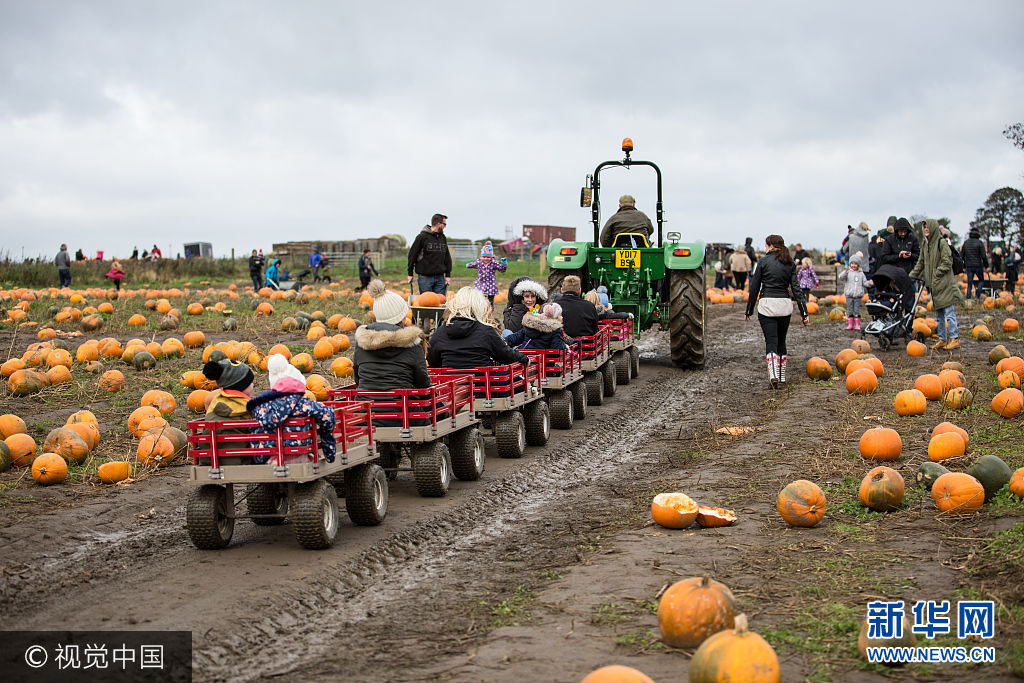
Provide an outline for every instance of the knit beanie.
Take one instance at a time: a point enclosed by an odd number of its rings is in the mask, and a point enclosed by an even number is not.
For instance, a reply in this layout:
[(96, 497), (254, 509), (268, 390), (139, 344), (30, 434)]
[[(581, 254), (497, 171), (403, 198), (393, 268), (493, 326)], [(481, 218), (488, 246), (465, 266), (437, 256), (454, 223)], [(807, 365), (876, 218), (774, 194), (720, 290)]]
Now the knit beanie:
[(214, 381), (223, 389), (241, 391), (249, 387), (253, 382), (254, 374), (248, 365), (238, 362), (225, 359), (205, 363), (202, 370), (204, 376)]
[(544, 305), (541, 313), (542, 317), (556, 320), (561, 318), (562, 314), (562, 309), (560, 305), (556, 303), (549, 303)]
[(305, 380), (301, 372), (287, 361), (283, 355), (275, 353), (270, 356), (267, 363), (270, 384), (272, 390), (284, 393), (303, 393), (306, 388)]
[(405, 319), (409, 310), (407, 302), (397, 293), (386, 290), (385, 284), (379, 279), (372, 281), (366, 289), (374, 300), (372, 311), (377, 322), (397, 325)]
[(493, 246), (491, 242), (487, 241), (483, 246), (480, 254), (481, 258), (486, 257), (494, 258)]

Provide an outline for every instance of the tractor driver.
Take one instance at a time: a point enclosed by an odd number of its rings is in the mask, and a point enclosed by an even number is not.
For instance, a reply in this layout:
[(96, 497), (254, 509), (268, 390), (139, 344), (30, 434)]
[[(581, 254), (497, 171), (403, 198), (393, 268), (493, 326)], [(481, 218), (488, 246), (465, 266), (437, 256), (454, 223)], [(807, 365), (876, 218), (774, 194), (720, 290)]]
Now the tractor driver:
[[(641, 233), (650, 238), (655, 230), (649, 217), (635, 207), (635, 198), (629, 194), (619, 197), (619, 210), (610, 217), (604, 226), (600, 235), (600, 243), (602, 247), (612, 247), (617, 235), (625, 233)], [(632, 245), (638, 247), (642, 245)]]

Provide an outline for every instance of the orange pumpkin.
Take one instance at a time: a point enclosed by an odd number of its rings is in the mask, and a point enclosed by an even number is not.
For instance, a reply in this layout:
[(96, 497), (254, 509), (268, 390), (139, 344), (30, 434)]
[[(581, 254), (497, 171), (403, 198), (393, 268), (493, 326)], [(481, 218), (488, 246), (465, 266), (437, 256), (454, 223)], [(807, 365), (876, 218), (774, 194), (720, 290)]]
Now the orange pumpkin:
[(282, 344), (274, 344), (268, 351), (266, 355), (269, 356), (275, 354), (280, 354), (284, 356), (286, 360), (291, 360), (292, 356), (290, 349), (286, 345)]
[(651, 510), (652, 517), (656, 523), (664, 527), (674, 529), (682, 529), (691, 526), (695, 521), (699, 508), (698, 504), (685, 494), (676, 492), (657, 494), (652, 501)]
[(1005, 418), (1014, 418), (1021, 414), (1024, 404), (1024, 394), (1019, 389), (1013, 388), (1007, 388), (999, 392), (992, 400), (990, 404), (991, 409), (999, 416)]
[(310, 374), (306, 381), (306, 386), (308, 390), (312, 392), (318, 401), (324, 401), (328, 400), (331, 387), (330, 383), (322, 376), (318, 374)]
[(195, 413), (205, 413), (206, 399), (210, 392), (203, 389), (196, 389), (191, 392), (187, 398), (187, 405), (188, 409)]
[(811, 357), (806, 364), (806, 370), (808, 375), (812, 380), (819, 381), (826, 381), (831, 379), (833, 372), (830, 365), (825, 359), (818, 357)]
[(11, 457), (11, 461), (14, 466), (24, 467), (30, 465), (36, 454), (36, 444), (32, 437), (24, 433), (16, 433), (5, 438), (4, 442), (8, 448)]
[(138, 445), (137, 454), (140, 463), (148, 466), (167, 467), (173, 459), (175, 449), (171, 439), (156, 433), (149, 433), (142, 436)]
[(989, 363), (992, 365), (997, 365), (999, 361), (1010, 356), (1009, 352), (1005, 346), (1000, 344), (991, 349), (988, 356)]
[(953, 370), (943, 370), (939, 375), (943, 395), (947, 394), (951, 390), (958, 387), (966, 387), (966, 379), (962, 372)]
[(117, 370), (109, 370), (102, 374), (99, 381), (99, 387), (103, 390), (112, 393), (114, 393), (122, 390), (124, 385), (124, 374)]
[(90, 449), (86, 440), (75, 431), (64, 427), (60, 427), (50, 431), (43, 443), (43, 453), (55, 453), (69, 462), (80, 464), (88, 457)]
[(855, 358), (847, 363), (844, 372), (845, 376), (848, 376), (857, 370), (865, 368), (871, 370), (874, 374), (874, 370), (870, 363), (865, 359)]
[(314, 367), (314, 362), (312, 356), (307, 353), (299, 353), (291, 359), (291, 364), (303, 373), (309, 373), (313, 371)]
[(884, 367), (881, 360), (875, 356), (871, 356), (864, 359), (869, 365), (877, 377), (882, 377), (884, 374)]
[(940, 511), (952, 514), (964, 514), (976, 512), (981, 509), (984, 501), (984, 489), (981, 483), (971, 475), (959, 472), (950, 472), (940, 476), (934, 483), (932, 487), (932, 497)]
[(335, 348), (335, 353), (342, 353), (346, 351), (350, 348), (350, 341), (348, 336), (344, 334), (338, 334), (331, 337), (331, 340)]
[(39, 392), (43, 388), (44, 384), (43, 380), (40, 374), (28, 369), (16, 370), (8, 379), (8, 386), (13, 395), (18, 396), (24, 396)]
[(132, 475), (130, 463), (123, 461), (111, 461), (100, 465), (97, 470), (98, 478), (105, 483), (116, 483), (127, 479)]
[(855, 394), (872, 394), (878, 387), (878, 380), (876, 375), (870, 367), (865, 367), (855, 371), (846, 377), (846, 385), (848, 392)]
[(903, 500), (905, 489), (905, 483), (902, 476), (894, 469), (882, 465), (869, 471), (862, 481), (859, 490), (859, 497), (862, 504), (873, 510), (885, 512), (897, 509)]
[(268, 302), (262, 302), (257, 306), (256, 313), (257, 316), (270, 316), (274, 314), (274, 307)]
[(715, 634), (702, 643), (690, 661), (688, 675), (690, 683), (722, 683), (732, 681), (742, 681), (746, 683), (777, 683), (780, 679), (780, 669), (777, 656), (772, 647), (758, 634), (749, 631), (746, 615), (740, 614), (735, 619), (735, 627)]
[(996, 366), (996, 371), (999, 373), (1008, 370), (1015, 372), (1019, 376), (1024, 377), (1024, 359), (1018, 356), (1010, 356), (999, 361)]
[(190, 315), (201, 315), (204, 311), (203, 305), (197, 302), (189, 303), (186, 309), (186, 313)]
[(789, 525), (800, 527), (812, 527), (819, 523), (824, 516), (826, 508), (826, 500), (820, 488), (812, 482), (805, 480), (797, 480), (787, 485), (780, 493), (777, 500), (777, 508), (780, 514)]
[(734, 625), (736, 608), (734, 596), (726, 586), (705, 576), (677, 581), (663, 593), (658, 605), (657, 614), (662, 640), (671, 647), (686, 648), (697, 647), (709, 637)]
[(935, 401), (942, 399), (942, 385), (938, 375), (930, 374), (925, 374), (918, 377), (915, 381), (914, 388), (922, 393), (927, 400)]
[(896, 460), (902, 453), (902, 440), (900, 434), (895, 429), (880, 427), (875, 427), (865, 431), (859, 442), (859, 450), (862, 457), (869, 460), (884, 461)]
[(939, 424), (933, 429), (930, 436), (933, 438), (939, 434), (952, 432), (960, 435), (964, 442), (965, 448), (970, 443), (969, 435), (967, 431), (950, 422), (946, 421)]
[(867, 340), (863, 339), (856, 339), (850, 344), (850, 348), (854, 350), (859, 354), (865, 354), (870, 352), (871, 348), (870, 344)]
[(46, 367), (51, 369), (58, 366), (63, 366), (67, 368), (71, 367), (73, 363), (73, 359), (70, 353), (63, 349), (53, 349), (48, 355), (46, 359)]
[(65, 427), (77, 433), (86, 443), (90, 451), (95, 449), (99, 443), (100, 439), (100, 433), (98, 428), (95, 424), (88, 422), (67, 423)]
[(715, 507), (715, 508), (699, 506), (696, 520), (699, 526), (706, 528), (717, 528), (731, 525), (737, 521), (737, 514), (732, 510)]
[(342, 357), (334, 360), (330, 367), (331, 374), (339, 378), (352, 377), (354, 374), (354, 367), (351, 359), (346, 357)]
[(1012, 371), (1008, 370), (998, 374), (998, 382), (1000, 387), (1004, 389), (1009, 388), (1021, 389), (1021, 377)]
[(912, 416), (921, 415), (925, 413), (927, 406), (927, 400), (924, 393), (916, 389), (900, 391), (896, 396), (894, 403), (896, 413), (901, 416)]
[(610, 665), (599, 668), (590, 673), (582, 679), (581, 683), (654, 683), (653, 679), (647, 676), (638, 670), (628, 666), (622, 665)]
[(145, 392), (141, 400), (141, 406), (152, 406), (158, 409), (162, 415), (168, 415), (173, 413), (176, 407), (176, 402), (174, 396), (168, 392), (163, 390), (150, 390)]
[(4, 439), (15, 434), (22, 434), (27, 433), (27, 426), (23, 419), (16, 415), (11, 414), (0, 415), (0, 440)]
[(133, 314), (127, 321), (128, 325), (133, 326), (141, 326), (145, 325), (147, 321), (145, 316), (138, 314)]
[(98, 360), (99, 356), (99, 352), (98, 345), (86, 342), (80, 345), (76, 350), (76, 354), (75, 358), (78, 363), (86, 363)]
[(973, 395), (971, 391), (964, 387), (956, 387), (944, 394), (944, 402), (947, 407), (953, 410), (961, 411), (969, 407), (973, 402)]
[(1024, 498), (1024, 467), (1018, 469), (1014, 472), (1008, 485), (1012, 493), (1021, 498)]
[(50, 369), (45, 373), (51, 385), (58, 385), (72, 382), (73, 380), (70, 370), (61, 364)]
[(1003, 321), (1002, 326), (1003, 331), (1009, 333), (1018, 331), (1020, 326), (1019, 321), (1013, 318), (1008, 318)]
[(343, 317), (339, 323), (338, 327), (339, 331), (346, 333), (350, 333), (355, 332), (358, 326), (355, 320), (349, 317)]
[(912, 357), (924, 357), (927, 353), (927, 349), (926, 345), (916, 340), (912, 340), (907, 345), (906, 350), (908, 355)]
[(22, 358), (12, 358), (0, 365), (0, 374), (4, 378), (9, 378), (15, 371), (26, 369), (27, 365)]
[(156, 407), (151, 405), (146, 405), (135, 409), (128, 417), (126, 424), (130, 431), (138, 437), (141, 433), (140, 424), (146, 417), (153, 417), (162, 418), (162, 415)]
[(31, 469), (33, 478), (39, 485), (49, 485), (61, 483), (66, 480), (68, 472), (68, 466), (66, 461), (60, 455), (52, 453), (44, 453), (32, 461)]
[(929, 459), (934, 462), (939, 462), (949, 458), (963, 456), (966, 450), (966, 445), (962, 437), (957, 432), (946, 432), (937, 434), (930, 439), (928, 449)]
[(336, 351), (333, 342), (328, 338), (321, 338), (316, 343), (313, 350), (313, 355), (316, 360), (326, 360), (332, 357)]

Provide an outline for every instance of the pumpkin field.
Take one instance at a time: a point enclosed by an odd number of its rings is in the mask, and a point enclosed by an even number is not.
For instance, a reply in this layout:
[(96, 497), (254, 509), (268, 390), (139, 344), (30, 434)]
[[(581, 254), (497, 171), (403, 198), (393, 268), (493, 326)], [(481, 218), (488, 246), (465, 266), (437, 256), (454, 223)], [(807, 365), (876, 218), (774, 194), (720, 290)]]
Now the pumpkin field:
[[(1017, 317), (1022, 300), (1005, 294), (959, 309), (961, 348), (933, 352), (935, 323), (926, 297), (913, 327), (925, 339), (880, 350), (876, 339), (847, 333), (841, 296), (815, 300), (809, 326), (790, 328), (789, 383), (777, 391), (768, 386), (761, 329), (743, 319), (743, 293), (707, 289), (707, 369), (688, 373), (671, 366), (666, 332), (642, 335), (640, 374), (567, 431), (554, 430), (546, 446), (529, 448), (522, 459), (500, 459), (490, 438), (482, 480), (455, 483), (445, 498), (420, 498), (408, 474), (390, 482), (390, 507), (383, 525), (360, 527), (344, 518), (337, 544), (325, 551), (302, 550), (287, 527), (238, 522), (231, 545), (220, 551), (196, 550), (185, 531), (187, 422), (203, 413), (213, 382), (200, 373), (204, 360), (227, 357), (251, 364), (257, 393), (267, 389), (266, 356), (280, 351), (302, 372), (313, 397), (352, 382), (352, 335), (371, 302), (344, 282), (285, 293), (203, 281), (168, 289), (8, 289), (0, 292), (0, 609), (10, 629), (191, 630), (194, 680), (280, 680), (639, 681), (723, 680), (728, 667), (756, 666), (767, 681), (1008, 680), (1024, 676), (1024, 348)], [(862, 653), (868, 602), (992, 600), (996, 607), (993, 639), (916, 636), (917, 645), (994, 647), (995, 663), (870, 665)], [(612, 665), (631, 667), (649, 679), (622, 670), (593, 671)], [(388, 285), (408, 295), (404, 280)]]

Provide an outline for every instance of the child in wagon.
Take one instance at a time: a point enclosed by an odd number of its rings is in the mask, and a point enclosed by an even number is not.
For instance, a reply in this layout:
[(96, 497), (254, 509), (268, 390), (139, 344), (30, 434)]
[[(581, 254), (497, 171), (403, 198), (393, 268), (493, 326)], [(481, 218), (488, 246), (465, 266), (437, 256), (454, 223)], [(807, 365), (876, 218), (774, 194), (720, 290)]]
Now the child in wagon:
[(489, 240), (483, 247), (478, 260), (468, 263), (466, 267), (479, 270), (474, 287), (485, 295), (493, 306), (494, 299), (498, 292), (495, 271), (502, 272), (507, 271), (507, 259), (503, 258), (499, 261), (495, 261), (492, 244)]
[(571, 348), (570, 344), (574, 344), (575, 340), (566, 336), (563, 330), (561, 305), (555, 303), (544, 304), (542, 311), (537, 313), (529, 312), (524, 314), (521, 329), (505, 338), (506, 343), (517, 350), (530, 349), (552, 349), (557, 350)]
[[(336, 441), (333, 434), (336, 418), (332, 409), (305, 395), (306, 385), (302, 374), (280, 354), (273, 354), (267, 359), (271, 391), (265, 392), (247, 403), (247, 408), (263, 429), (274, 430), (291, 417), (307, 416), (314, 419), (321, 448), (327, 462), (335, 461)], [(310, 439), (284, 439), (284, 446), (294, 447), (308, 445)], [(268, 455), (254, 456), (254, 462), (261, 463), (274, 460)], [(305, 428), (297, 426), (285, 426), (285, 432), (301, 432)], [(257, 442), (257, 448), (274, 447), (274, 442)]]

